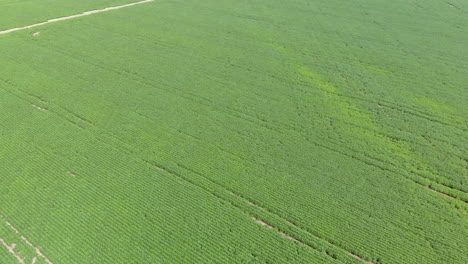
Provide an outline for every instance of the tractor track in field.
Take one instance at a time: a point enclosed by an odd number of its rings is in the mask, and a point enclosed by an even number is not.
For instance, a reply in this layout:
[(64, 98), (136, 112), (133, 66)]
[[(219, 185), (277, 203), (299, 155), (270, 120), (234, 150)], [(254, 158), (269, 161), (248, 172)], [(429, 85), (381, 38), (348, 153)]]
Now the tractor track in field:
[[(332, 258), (344, 261), (348, 261), (345, 259), (339, 259), (335, 256), (331, 255), (327, 250), (322, 251), (316, 246), (295, 236), (285, 229), (289, 228), (279, 228), (269, 222), (258, 215), (267, 215), (276, 218), (276, 222), (282, 222), (282, 224), (305, 234), (327, 245), (332, 249), (341, 251), (347, 255), (366, 263), (371, 264), (377, 264), (359, 256), (359, 255), (314, 234), (298, 226), (290, 221), (267, 209), (253, 202), (248, 199), (224, 186), (181, 164), (177, 164), (177, 166), (198, 176), (198, 180), (192, 179), (194, 177), (182, 176), (182, 174), (158, 164), (142, 159), (142, 160), (156, 169), (170, 174), (181, 180), (182, 180), (198, 187), (204, 190), (218, 198), (227, 202), (249, 216), (253, 220), (257, 223), (268, 228), (276, 231), (279, 235), (299, 243), (314, 250), (320, 251)], [(205, 181), (207, 185), (211, 185), (215, 188), (209, 188), (201, 182)], [(261, 213), (255, 214), (256, 209), (262, 211)], [(257, 208), (254, 210), (250, 209), (252, 208)]]
[[(34, 264), (37, 260), (39, 258), (43, 259), (47, 264), (52, 264), (52, 263), (41, 251), (39, 247), (35, 246), (15, 227), (8, 221), (7, 221), (5, 217), (0, 215), (0, 220), (10, 228), (20, 239), (22, 241), (31, 249), (32, 249), (35, 255), (36, 256), (32, 257), (31, 263)], [(13, 255), (20, 264), (26, 264), (25, 259), (26, 261), (27, 257), (22, 257), (18, 254), (20, 253), (15, 252), (15, 249), (17, 245), (16, 243), (13, 243), (9, 245), (3, 238), (0, 238), (0, 241), (3, 246), (9, 251), (9, 253)]]
[[(99, 9), (88, 11), (78, 14), (62, 17), (50, 19), (46, 21), (21, 27), (14, 28), (1, 31), (0, 30), (0, 35), (14, 32), (27, 29), (33, 28), (51, 23), (53, 23), (72, 19), (80, 17), (82, 17), (95, 14), (123, 8), (137, 5), (152, 2), (156, 0), (142, 0), (144, 1), (135, 2), (122, 5), (118, 6), (108, 7), (101, 9)], [(38, 32), (34, 33), (35, 34)]]

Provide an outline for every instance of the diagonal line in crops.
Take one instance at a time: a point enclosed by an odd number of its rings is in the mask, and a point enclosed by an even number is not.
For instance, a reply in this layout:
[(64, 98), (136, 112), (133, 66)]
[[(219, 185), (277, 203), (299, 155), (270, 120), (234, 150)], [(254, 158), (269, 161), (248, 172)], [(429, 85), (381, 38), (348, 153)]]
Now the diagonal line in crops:
[[(12, 230), (18, 235), (20, 236), (21, 240), (27, 244), (31, 249), (33, 249), (36, 255), (41, 258), (48, 264), (52, 264), (52, 262), (43, 254), (39, 248), (35, 246), (26, 238), (19, 232), (17, 228), (16, 228), (2, 216), (0, 214), (0, 219)], [(17, 244), (14, 243), (10, 245), (9, 245), (1, 238), (0, 237), (0, 241), (17, 260), (20, 263), (24, 264), (24, 262), (25, 258), (21, 258), (18, 253), (17, 254), (14, 250)], [(33, 264), (37, 258), (35, 256), (33, 259)]]
[(108, 7), (101, 9), (93, 10), (84, 12), (80, 14), (77, 14), (69, 16), (56, 18), (47, 20), (47, 21), (34, 24), (0, 31), (0, 35), (14, 32), (26, 29), (28, 29), (40, 26), (47, 24), (56, 22), (63, 21), (76, 18), (95, 14), (123, 8), (133, 6), (150, 2), (152, 2), (155, 0), (142, 0), (144, 1), (135, 2), (118, 6)]
[[(289, 220), (270, 210), (253, 202), (239, 193), (235, 192), (229, 188), (205, 176), (200, 173), (193, 170), (183, 165), (178, 163), (177, 165), (182, 168), (193, 173), (198, 175), (204, 179), (218, 186), (225, 191), (230, 195), (241, 201), (261, 210), (278, 218), (289, 226), (302, 231), (308, 235), (314, 238), (324, 242), (330, 246), (341, 250), (346, 252), (350, 255), (356, 258), (369, 264), (376, 264), (372, 262), (365, 259), (342, 247), (314, 234), (307, 230), (297, 225)], [(284, 232), (280, 231), (278, 233), (283, 236), (290, 239), (301, 243), (302, 244), (315, 249), (317, 249), (303, 241), (298, 238), (291, 236)], [(253, 220), (260, 224), (270, 226), (269, 224), (261, 220), (254, 217)], [(328, 251), (324, 251), (325, 254), (329, 255)], [(235, 206), (242, 210), (239, 206), (232, 204)], [(244, 212), (249, 213), (244, 210)]]
[[(159, 170), (164, 171), (180, 179), (198, 187), (204, 190), (218, 198), (228, 202), (242, 211), (252, 217), (252, 213), (247, 210), (243, 209), (239, 202), (240, 201), (244, 204), (249, 204), (251, 207), (258, 208), (275, 217), (290, 227), (301, 231), (309, 236), (313, 237), (313, 238), (328, 244), (331, 248), (338, 249), (343, 252), (347, 252), (348, 255), (361, 260), (362, 258), (355, 254), (341, 247), (315, 235), (271, 211), (252, 202), (243, 196), (216, 182), (180, 164), (176, 164), (180, 167), (193, 173), (201, 177), (201, 181), (188, 176), (184, 176), (172, 170), (159, 165), (154, 164), (154, 162), (150, 162), (137, 156), (139, 159)], [(287, 231), (279, 231), (278, 233), (283, 236), (298, 242), (312, 249), (319, 250), (317, 246), (313, 246), (313, 243), (305, 241), (292, 235)], [(204, 185), (202, 181), (204, 181), (221, 190), (221, 191), (213, 190)], [(107, 145), (110, 145), (108, 143), (97, 138), (95, 139)], [(134, 154), (136, 154), (129, 150), (123, 150)], [(332, 258), (334, 257), (326, 253), (329, 251), (323, 251)], [(239, 201), (232, 201), (232, 197), (234, 198)], [(55, 113), (62, 117), (59, 113)], [(25, 99), (20, 97), (20, 99)]]
[[(206, 186), (199, 180), (193, 179), (192, 177), (186, 176), (162, 165), (142, 159), (140, 159), (160, 171), (166, 172), (175, 177), (198, 187), (220, 199), (226, 201), (246, 214), (250, 216), (250, 218), (263, 225), (273, 229), (273, 225), (262, 220), (257, 216), (253, 216), (253, 214), (242, 205), (247, 205), (251, 208), (256, 208), (265, 213), (275, 217), (291, 228), (298, 230), (317, 240), (327, 244), (331, 248), (339, 250), (356, 259), (369, 264), (374, 264), (373, 262), (369, 261), (346, 249), (314, 234), (300, 227), (288, 220), (271, 211), (266, 208), (254, 203), (241, 195), (195, 171), (181, 164), (176, 164), (181, 168), (186, 170), (200, 177), (201, 181), (205, 181), (214, 187), (216, 187), (220, 190), (214, 190)], [(276, 228), (278, 234), (282, 236), (297, 242), (314, 250), (320, 250), (317, 247), (312, 245), (301, 239), (292, 235), (287, 231)], [(325, 254), (334, 259), (336, 258), (328, 254), (328, 251), (324, 251)]]
[[(270, 225), (254, 216), (251, 216), (251, 214), (240, 207), (228, 199), (225, 198), (215, 192), (215, 191), (211, 190), (195, 180), (191, 179), (176, 172), (159, 164), (145, 160), (143, 161), (160, 171), (165, 172), (179, 179), (195, 186), (211, 194), (217, 198), (227, 202), (233, 206), (237, 208), (244, 213), (250, 216), (251, 219), (255, 220), (256, 222), (273, 229), (273, 226)], [(314, 250), (318, 249), (311, 246), (306, 243), (284, 233), (277, 232), (283, 236), (295, 241), (299, 242), (301, 244)], [(206, 179), (210, 182), (220, 187), (236, 198), (242, 198), (222, 186), (203, 176), (202, 177)], [(250, 201), (249, 204), (253, 206), (258, 206)]]
[[(63, 114), (55, 111), (51, 111), (50, 109), (39, 106), (28, 99), (24, 97), (1, 86), (0, 85), (0, 89), (17, 98), (22, 101), (24, 101), (30, 104), (35, 108), (44, 112), (49, 112), (49, 111), (59, 116), (69, 122), (73, 125), (79, 128), (84, 129), (85, 127), (81, 124), (78, 123), (67, 117)], [(76, 119), (84, 122), (89, 125), (89, 122), (85, 122), (88, 120), (86, 120), (64, 108), (68, 112)], [(0, 77), (0, 81), (4, 82), (11, 85), (11, 84), (1, 78)], [(15, 91), (19, 91), (24, 94), (27, 94), (25, 93), (19, 89), (15, 89)], [(42, 101), (42, 103), (47, 103), (43, 101)]]
[[(315, 250), (317, 249), (293, 237), (288, 235), (285, 233), (281, 231), (278, 231), (278, 235), (279, 234), (289, 239), (297, 242), (305, 246), (313, 249)], [(255, 217), (251, 217), (252, 220), (263, 226), (265, 226), (269, 229), (274, 229), (274, 227), (266, 222)], [(377, 264), (371, 261), (368, 261), (353, 253), (349, 252), (349, 255), (365, 263), (370, 264)], [(325, 250), (323, 253), (335, 259), (337, 258), (335, 257), (333, 257), (329, 252)], [(332, 244), (328, 242), (329, 245), (336, 246)]]
[(21, 256), (17, 253), (14, 250), (16, 246), (16, 244), (12, 243), (14, 244), (9, 245), (6, 242), (3, 238), (0, 238), (0, 241), (3, 246), (9, 251), (9, 253), (13, 255), (20, 264), (25, 264), (24, 259), (25, 258), (21, 258)]
[[(438, 193), (444, 196), (445, 197), (454, 199), (458, 199), (457, 198), (453, 196), (443, 192), (436, 189), (434, 189), (434, 187), (430, 185), (426, 185), (428, 186), (424, 186), (428, 189), (436, 193)], [(466, 203), (468, 203), (468, 202), (464, 201)]]

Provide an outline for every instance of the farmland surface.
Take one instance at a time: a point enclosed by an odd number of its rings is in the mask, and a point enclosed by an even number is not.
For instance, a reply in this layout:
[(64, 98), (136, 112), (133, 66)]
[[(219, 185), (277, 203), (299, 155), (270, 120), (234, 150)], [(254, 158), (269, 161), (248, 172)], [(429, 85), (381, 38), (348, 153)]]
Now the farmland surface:
[[(256, 0), (159, 0), (0, 35), (0, 263), (272, 263), (468, 264), (468, 107), (468, 5), (466, 1), (345, 0)], [(135, 1), (0, 0), (0, 31)]]

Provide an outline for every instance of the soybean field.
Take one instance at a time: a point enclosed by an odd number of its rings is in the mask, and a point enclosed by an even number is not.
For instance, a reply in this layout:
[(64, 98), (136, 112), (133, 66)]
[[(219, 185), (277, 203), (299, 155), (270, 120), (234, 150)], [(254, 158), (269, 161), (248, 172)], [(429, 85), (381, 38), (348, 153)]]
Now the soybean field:
[(0, 0), (0, 264), (95, 264), (164, 263), (339, 264), (468, 264), (468, 2), (463, 0), (287, 0), (99, 0)]

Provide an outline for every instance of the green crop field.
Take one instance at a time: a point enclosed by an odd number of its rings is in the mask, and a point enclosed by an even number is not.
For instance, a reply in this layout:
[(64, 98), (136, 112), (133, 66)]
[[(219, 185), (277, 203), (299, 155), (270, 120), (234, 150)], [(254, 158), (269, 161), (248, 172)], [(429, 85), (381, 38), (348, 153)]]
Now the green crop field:
[[(84, 12), (129, 4), (140, 0), (0, 0), (0, 264), (31, 264), (228, 263), (293, 264), (297, 263), (410, 264), (468, 264), (468, 0), (441, 0), (155, 0), (81, 16)], [(58, 22), (49, 20), (71, 16)]]

